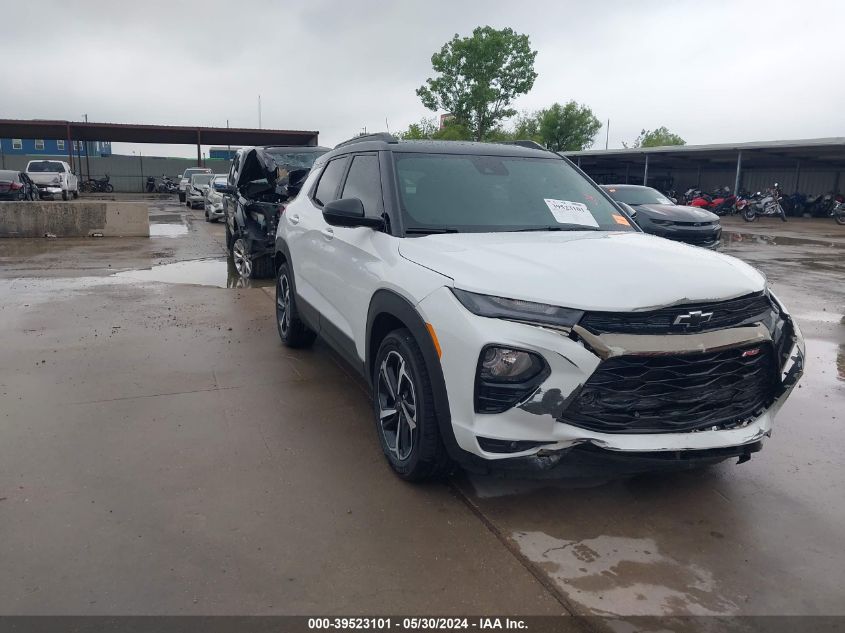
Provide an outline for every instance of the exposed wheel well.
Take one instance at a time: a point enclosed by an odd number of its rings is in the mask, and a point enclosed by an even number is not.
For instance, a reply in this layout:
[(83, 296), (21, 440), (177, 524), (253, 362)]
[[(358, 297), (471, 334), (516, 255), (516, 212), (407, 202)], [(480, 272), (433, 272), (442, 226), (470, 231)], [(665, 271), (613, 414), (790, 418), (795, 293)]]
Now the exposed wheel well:
[(277, 273), (282, 264), (287, 262), (287, 259), (284, 253), (280, 251), (277, 251), (274, 256), (274, 272)]
[(377, 315), (373, 321), (369, 339), (369, 347), (367, 357), (369, 361), (367, 369), (368, 373), (368, 378), (372, 377), (373, 369), (373, 365), (382, 341), (392, 331), (409, 327), (401, 319), (390, 313), (383, 312)]

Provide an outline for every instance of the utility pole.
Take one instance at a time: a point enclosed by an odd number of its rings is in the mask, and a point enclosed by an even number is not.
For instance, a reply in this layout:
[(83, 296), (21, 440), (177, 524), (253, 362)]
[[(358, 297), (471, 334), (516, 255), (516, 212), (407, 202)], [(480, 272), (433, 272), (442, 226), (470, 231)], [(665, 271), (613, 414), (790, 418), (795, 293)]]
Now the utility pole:
[(610, 119), (608, 118), (606, 130), (606, 144), (605, 149), (607, 150), (608, 149), (609, 141), (609, 139)]
[(261, 96), (259, 93), (258, 98), (258, 128), (260, 129), (262, 128), (261, 113)]
[[(231, 145), (227, 143), (227, 159), (231, 160)], [(229, 128), (229, 121), (227, 118), (226, 123), (227, 131)]]

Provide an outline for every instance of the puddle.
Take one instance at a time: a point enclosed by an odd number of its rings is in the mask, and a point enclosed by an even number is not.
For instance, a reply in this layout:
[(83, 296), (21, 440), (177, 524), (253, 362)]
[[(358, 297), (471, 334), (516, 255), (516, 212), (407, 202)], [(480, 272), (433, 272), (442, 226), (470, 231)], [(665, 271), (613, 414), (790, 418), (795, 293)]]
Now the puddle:
[(114, 277), (132, 279), (140, 281), (151, 281), (167, 283), (201, 285), (223, 288), (243, 288), (271, 286), (275, 283), (272, 279), (253, 280), (245, 279), (238, 275), (230, 259), (199, 259), (155, 266), (150, 268), (126, 271), (115, 273)]
[(188, 232), (188, 226), (182, 223), (150, 223), (150, 237), (177, 237), (186, 235)]
[(738, 606), (719, 591), (718, 585), (710, 572), (687, 561), (681, 562), (661, 553), (654, 539), (610, 536), (600, 536), (580, 541), (558, 539), (542, 532), (529, 532), (517, 531), (511, 536), (524, 555), (540, 566), (569, 597), (596, 614), (629, 616), (644, 615), (728, 615), (738, 612)]
[(845, 242), (835, 242), (822, 239), (817, 239), (799, 238), (787, 236), (774, 236), (762, 234), (745, 233), (732, 231), (724, 231), (722, 238), (722, 245), (728, 245), (736, 243), (759, 244), (773, 246), (817, 246), (826, 248), (845, 249)]

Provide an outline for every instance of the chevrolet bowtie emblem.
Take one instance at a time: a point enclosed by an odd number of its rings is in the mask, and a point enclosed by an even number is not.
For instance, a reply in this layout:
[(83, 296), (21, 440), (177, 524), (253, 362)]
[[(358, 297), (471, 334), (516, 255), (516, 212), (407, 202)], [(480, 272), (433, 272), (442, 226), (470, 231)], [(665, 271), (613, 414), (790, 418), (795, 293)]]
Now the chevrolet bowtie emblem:
[(680, 325), (689, 328), (698, 328), (703, 324), (709, 322), (713, 316), (713, 312), (704, 312), (700, 311), (691, 311), (685, 314), (678, 315), (674, 320), (673, 325)]

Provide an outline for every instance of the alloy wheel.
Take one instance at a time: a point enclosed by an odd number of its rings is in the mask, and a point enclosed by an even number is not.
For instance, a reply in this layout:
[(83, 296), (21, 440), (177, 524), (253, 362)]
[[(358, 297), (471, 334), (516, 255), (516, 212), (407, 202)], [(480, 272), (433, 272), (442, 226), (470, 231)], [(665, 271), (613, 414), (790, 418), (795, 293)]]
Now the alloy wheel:
[(238, 238), (234, 243), (232, 251), (233, 255), (234, 264), (237, 271), (242, 277), (250, 277), (252, 270), (252, 263), (246, 242), (243, 238)]
[(290, 330), (291, 318), (291, 310), (290, 287), (288, 279), (286, 275), (281, 275), (278, 280), (277, 293), (277, 319), (280, 332), (285, 338)]
[(379, 427), (388, 450), (401, 462), (407, 460), (412, 454), (418, 436), (417, 419), (417, 400), (413, 381), (408, 372), (408, 364), (399, 352), (391, 350), (384, 358), (380, 366), (377, 384), (377, 398), (379, 417)]

